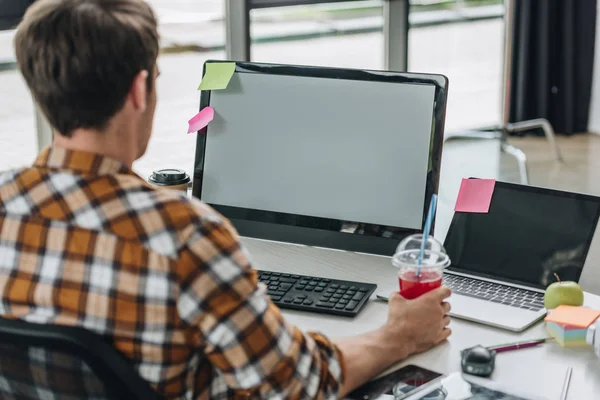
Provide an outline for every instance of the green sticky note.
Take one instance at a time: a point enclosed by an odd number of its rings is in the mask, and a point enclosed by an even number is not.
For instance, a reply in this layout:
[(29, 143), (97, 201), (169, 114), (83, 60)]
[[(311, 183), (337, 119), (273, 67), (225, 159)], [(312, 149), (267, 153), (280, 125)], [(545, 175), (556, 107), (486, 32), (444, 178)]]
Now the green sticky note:
[(198, 88), (198, 90), (219, 90), (226, 89), (235, 71), (236, 66), (235, 62), (224, 62), (220, 63), (208, 63), (205, 67), (205, 73), (201, 83)]

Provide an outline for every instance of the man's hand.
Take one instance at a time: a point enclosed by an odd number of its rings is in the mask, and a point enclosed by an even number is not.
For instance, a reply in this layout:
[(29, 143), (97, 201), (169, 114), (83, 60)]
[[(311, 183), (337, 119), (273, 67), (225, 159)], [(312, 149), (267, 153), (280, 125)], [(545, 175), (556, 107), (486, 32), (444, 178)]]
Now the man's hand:
[(425, 294), (413, 300), (407, 300), (397, 293), (393, 293), (389, 298), (388, 303), (389, 309), (387, 322), (382, 328), (383, 336), (390, 346), (390, 351), (395, 353), (398, 361), (412, 354), (423, 352), (444, 341), (450, 336), (451, 330), (447, 327), (450, 322), (449, 312), (451, 306), (445, 301), (451, 294), (450, 288), (442, 287)]

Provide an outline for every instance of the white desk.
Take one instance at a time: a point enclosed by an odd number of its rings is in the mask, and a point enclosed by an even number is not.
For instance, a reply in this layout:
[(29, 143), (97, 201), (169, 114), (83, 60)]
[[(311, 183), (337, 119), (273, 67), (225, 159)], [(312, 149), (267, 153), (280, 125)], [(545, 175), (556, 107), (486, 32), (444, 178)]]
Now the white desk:
[[(496, 360), (496, 367), (492, 379), (530, 393), (535, 393), (550, 400), (559, 399), (567, 367), (572, 366), (573, 371), (568, 398), (572, 400), (590, 400), (600, 398), (600, 360), (595, 357), (591, 348), (564, 349), (554, 342), (535, 348), (499, 354)], [(250, 252), (255, 268), (279, 272), (293, 273), (376, 283), (382, 288), (397, 288), (397, 279), (389, 258), (351, 253), (339, 251), (261, 241), (245, 238), (244, 242)], [(442, 373), (460, 371), (460, 350), (478, 344), (489, 345), (548, 336), (542, 322), (524, 332), (517, 334), (465, 321), (454, 319), (451, 324), (453, 333), (448, 342), (426, 353), (412, 357), (394, 368), (407, 364), (415, 364)], [(381, 325), (387, 317), (387, 305), (371, 300), (355, 319), (291, 311), (284, 311), (286, 318), (304, 330), (320, 331), (330, 337), (349, 336), (369, 331)], [(600, 309), (600, 297), (586, 293), (585, 301), (588, 306)]]

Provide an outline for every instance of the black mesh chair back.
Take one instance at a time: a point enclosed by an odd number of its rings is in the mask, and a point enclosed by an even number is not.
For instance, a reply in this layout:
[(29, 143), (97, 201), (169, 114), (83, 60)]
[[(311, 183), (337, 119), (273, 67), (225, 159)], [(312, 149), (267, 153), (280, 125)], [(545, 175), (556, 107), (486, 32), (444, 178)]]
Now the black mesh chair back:
[(0, 398), (4, 400), (78, 400), (82, 399), (101, 400), (134, 400), (138, 399), (151, 400), (160, 398), (151, 388), (147, 382), (141, 378), (126, 359), (102, 337), (82, 328), (28, 323), (23, 321), (0, 318)]

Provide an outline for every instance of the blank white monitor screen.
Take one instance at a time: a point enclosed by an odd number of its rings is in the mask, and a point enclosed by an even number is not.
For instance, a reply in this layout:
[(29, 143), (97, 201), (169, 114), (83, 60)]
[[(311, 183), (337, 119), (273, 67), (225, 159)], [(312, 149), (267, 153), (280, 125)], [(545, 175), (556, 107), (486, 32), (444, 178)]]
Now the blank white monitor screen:
[(204, 160), (201, 199), (207, 203), (236, 207), (415, 229), (421, 229), (432, 133), (435, 89), (434, 85), (380, 82), (298, 76), (236, 73), (225, 90), (211, 91), (210, 104), (216, 111), (207, 133)]

